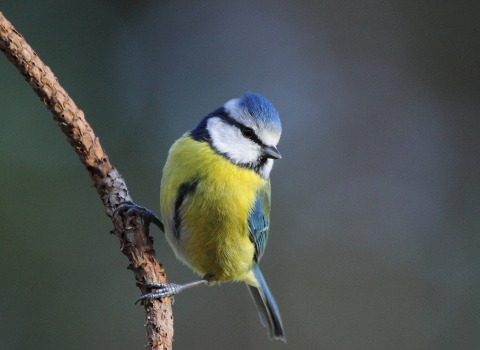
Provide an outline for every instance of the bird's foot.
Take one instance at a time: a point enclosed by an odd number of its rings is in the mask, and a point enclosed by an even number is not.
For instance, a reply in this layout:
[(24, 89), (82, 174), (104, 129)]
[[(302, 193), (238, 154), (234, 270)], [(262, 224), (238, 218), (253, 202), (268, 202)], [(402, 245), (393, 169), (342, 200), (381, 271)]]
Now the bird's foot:
[(184, 287), (181, 285), (170, 283), (165, 284), (163, 283), (152, 282), (146, 284), (145, 287), (150, 289), (151, 288), (159, 288), (152, 292), (143, 295), (135, 301), (135, 305), (136, 303), (146, 301), (144, 300), (158, 299), (166, 297), (172, 297), (172, 305), (173, 303), (173, 296), (179, 293)]
[(112, 215), (114, 216), (124, 212), (126, 216), (134, 216), (134, 215), (142, 217), (145, 226), (148, 227), (150, 223), (154, 223), (160, 230), (164, 232), (164, 225), (156, 215), (150, 210), (142, 206), (138, 205), (131, 201), (125, 201), (118, 206)]

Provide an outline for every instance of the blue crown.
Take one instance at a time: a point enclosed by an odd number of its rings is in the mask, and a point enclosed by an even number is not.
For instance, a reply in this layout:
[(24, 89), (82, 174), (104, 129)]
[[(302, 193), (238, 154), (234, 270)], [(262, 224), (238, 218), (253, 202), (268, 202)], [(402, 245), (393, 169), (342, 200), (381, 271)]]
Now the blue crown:
[(239, 106), (246, 109), (259, 123), (264, 124), (264, 126), (281, 134), (282, 129), (280, 119), (278, 113), (274, 107), (267, 99), (260, 95), (252, 92), (248, 92), (239, 99)]

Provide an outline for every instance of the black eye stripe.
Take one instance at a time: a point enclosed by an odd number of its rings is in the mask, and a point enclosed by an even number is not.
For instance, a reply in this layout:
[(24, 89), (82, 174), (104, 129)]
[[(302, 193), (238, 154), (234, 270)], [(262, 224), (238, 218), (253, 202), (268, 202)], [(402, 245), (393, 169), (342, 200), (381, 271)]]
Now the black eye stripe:
[(227, 123), (236, 127), (241, 131), (243, 136), (245, 130), (251, 130), (252, 134), (252, 135), (248, 137), (244, 135), (246, 137), (261, 146), (265, 146), (263, 143), (252, 129), (247, 127), (230, 117), (224, 109), (220, 111), (217, 110), (215, 116), (219, 117)]
[[(222, 119), (226, 123), (234, 126), (240, 130), (243, 134), (242, 130), (247, 129), (251, 129), (238, 122), (229, 116), (224, 107), (221, 107), (208, 115), (202, 119), (198, 125), (191, 131), (191, 135), (194, 140), (201, 141), (206, 141), (210, 142), (210, 136), (207, 130), (207, 123), (210, 118), (217, 117)], [(261, 146), (265, 146), (252, 129), (253, 134), (247, 138), (251, 140)]]
[[(260, 140), (254, 131), (250, 129), (252, 133), (251, 136), (247, 137), (249, 139), (261, 146), (264, 146), (263, 142)], [(242, 130), (241, 128), (240, 130)]]

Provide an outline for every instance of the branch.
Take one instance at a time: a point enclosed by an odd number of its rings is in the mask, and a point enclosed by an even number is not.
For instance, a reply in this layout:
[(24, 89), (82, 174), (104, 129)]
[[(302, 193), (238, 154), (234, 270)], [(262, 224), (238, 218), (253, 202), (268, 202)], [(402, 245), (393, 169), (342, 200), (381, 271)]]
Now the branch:
[[(104, 205), (106, 213), (113, 221), (115, 228), (112, 232), (119, 238), (122, 253), (126, 255), (130, 262), (128, 268), (132, 270), (142, 294), (146, 292), (143, 287), (145, 282), (167, 282), (164, 270), (157, 260), (153, 248), (153, 240), (148, 234), (148, 229), (143, 224), (141, 218), (135, 217), (123, 218), (118, 215), (111, 217), (120, 203), (131, 200), (127, 187), (124, 180), (110, 162), (98, 139), (84, 117), (83, 113), (76, 105), (59, 83), (52, 71), (39, 58), (22, 36), (0, 12), (0, 50), (4, 52), (9, 61), (17, 68), (46, 106), (84, 165)], [(146, 317), (147, 349), (172, 349), (173, 321), (170, 297), (162, 301), (152, 300), (145, 303)]]

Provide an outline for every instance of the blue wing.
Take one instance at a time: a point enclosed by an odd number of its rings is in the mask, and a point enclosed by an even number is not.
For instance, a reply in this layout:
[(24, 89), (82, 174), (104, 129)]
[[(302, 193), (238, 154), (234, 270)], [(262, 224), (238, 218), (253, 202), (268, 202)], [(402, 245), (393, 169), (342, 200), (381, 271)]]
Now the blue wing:
[(257, 192), (255, 202), (249, 217), (248, 219), (249, 231), (249, 236), (255, 247), (255, 253), (254, 258), (256, 262), (259, 262), (265, 249), (269, 231), (270, 201), (270, 181), (268, 180), (264, 186)]

